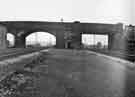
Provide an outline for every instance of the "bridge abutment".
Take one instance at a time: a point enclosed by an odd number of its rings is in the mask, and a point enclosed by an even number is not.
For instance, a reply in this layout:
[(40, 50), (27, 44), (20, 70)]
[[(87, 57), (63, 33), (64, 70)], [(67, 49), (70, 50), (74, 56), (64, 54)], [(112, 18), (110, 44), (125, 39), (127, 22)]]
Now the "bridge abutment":
[(119, 51), (117, 50), (122, 51), (125, 49), (125, 44), (124, 37), (122, 31), (121, 33), (119, 32), (117, 33), (109, 34), (108, 45), (109, 50), (116, 50)]
[(109, 50), (113, 50), (113, 44), (114, 40), (113, 42), (114, 36), (113, 34), (109, 34), (108, 37), (109, 35), (108, 40), (108, 48)]
[[(109, 34), (108, 47), (111, 50), (123, 51), (125, 49), (125, 41), (124, 41), (124, 31), (123, 31), (123, 24), (122, 23), (118, 23), (118, 24), (117, 23), (114, 29), (112, 28), (112, 30), (114, 30), (114, 31), (112, 31), (112, 33)], [(115, 30), (114, 29), (115, 29)]]
[(64, 35), (64, 31), (59, 31), (61, 32), (57, 32), (56, 35), (56, 48), (62, 49), (65, 48), (65, 42)]
[(1, 25), (0, 26), (0, 49), (4, 49), (8, 46), (6, 44), (7, 42), (7, 28), (5, 26)]
[(74, 32), (71, 43), (71, 48), (80, 48), (81, 46), (81, 33), (77, 32), (79, 33), (75, 32)]
[(20, 36), (19, 38), (19, 36), (15, 36), (15, 48), (25, 48), (26, 41), (24, 36)]
[(81, 33), (82, 35), (81, 29), (80, 22), (75, 22), (73, 25), (72, 31), (71, 42), (71, 48), (80, 48), (81, 46), (81, 41), (82, 37)]

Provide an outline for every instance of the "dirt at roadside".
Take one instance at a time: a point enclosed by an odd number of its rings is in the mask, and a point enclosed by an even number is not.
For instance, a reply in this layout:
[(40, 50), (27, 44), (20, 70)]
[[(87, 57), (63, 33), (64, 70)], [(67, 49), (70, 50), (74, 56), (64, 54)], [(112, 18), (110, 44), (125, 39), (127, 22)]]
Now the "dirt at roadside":
[(41, 55), (27, 64), (26, 63), (23, 69), (21, 69), (15, 70), (15, 71), (3, 79), (0, 83), (0, 97), (80, 97), (76, 92), (74, 88), (72, 86), (56, 77), (54, 74), (48, 73), (48, 65), (44, 63), (46, 63), (47, 54), (46, 53), (42, 53)]

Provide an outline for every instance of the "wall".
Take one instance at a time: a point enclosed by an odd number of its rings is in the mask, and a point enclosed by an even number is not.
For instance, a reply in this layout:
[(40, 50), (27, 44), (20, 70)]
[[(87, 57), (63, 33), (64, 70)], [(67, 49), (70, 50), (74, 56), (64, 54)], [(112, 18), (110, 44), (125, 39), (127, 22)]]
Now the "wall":
[(6, 36), (7, 30), (4, 26), (0, 25), (0, 49), (5, 49), (6, 48), (6, 44), (7, 40), (6, 42)]

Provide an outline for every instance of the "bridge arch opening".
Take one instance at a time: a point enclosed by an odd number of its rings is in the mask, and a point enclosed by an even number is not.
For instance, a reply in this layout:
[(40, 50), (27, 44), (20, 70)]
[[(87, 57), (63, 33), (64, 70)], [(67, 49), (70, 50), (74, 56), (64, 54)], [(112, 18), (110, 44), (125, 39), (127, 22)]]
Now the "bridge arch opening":
[(26, 39), (26, 47), (54, 47), (56, 44), (56, 37), (54, 35), (47, 32), (34, 32), (32, 33), (27, 36), (26, 35), (25, 41)]
[(7, 33), (7, 47), (10, 47), (8, 48), (13, 47), (14, 47), (15, 43), (15, 36), (13, 34), (9, 33)]
[(108, 37), (109, 39), (108, 34), (82, 34), (82, 43), (83, 47), (87, 49), (98, 50), (108, 50)]

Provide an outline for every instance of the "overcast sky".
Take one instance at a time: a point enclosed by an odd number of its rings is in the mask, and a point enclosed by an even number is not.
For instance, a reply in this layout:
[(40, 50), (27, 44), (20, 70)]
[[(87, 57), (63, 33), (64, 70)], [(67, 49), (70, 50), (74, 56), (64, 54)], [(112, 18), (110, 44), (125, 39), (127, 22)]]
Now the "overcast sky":
[(130, 14), (131, 8), (131, 0), (1, 0), (0, 5), (0, 20), (30, 20), (39, 21), (37, 20), (46, 21), (60, 21), (60, 18), (63, 18), (65, 22), (66, 21), (71, 21), (79, 20), (82, 22), (93, 22), (112, 23), (118, 23), (120, 22), (128, 24), (131, 23), (131, 12)]

